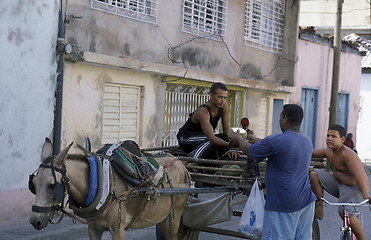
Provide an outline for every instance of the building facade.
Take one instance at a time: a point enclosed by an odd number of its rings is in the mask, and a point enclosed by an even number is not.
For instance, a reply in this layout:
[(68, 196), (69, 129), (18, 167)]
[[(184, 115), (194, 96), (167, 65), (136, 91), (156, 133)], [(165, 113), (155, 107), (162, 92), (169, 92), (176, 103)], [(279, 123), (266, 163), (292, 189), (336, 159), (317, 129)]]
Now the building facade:
[(58, 17), (59, 1), (41, 0), (20, 2), (10, 1), (0, 1), (0, 47), (2, 51), (0, 58), (0, 81), (1, 85), (0, 96), (0, 147), (2, 154), (0, 161), (0, 203), (2, 207), (0, 211), (0, 227), (26, 221), (30, 215), (33, 196), (27, 189), (28, 175), (38, 168), (42, 145), (46, 137), (53, 138), (54, 100), (57, 72), (57, 63), (56, 50), (58, 30)]
[[(273, 98), (279, 98), (283, 102), (288, 102), (288, 96), (294, 83), (298, 3), (294, 1), (248, 1), (244, 0), (232, 1), (200, 1), (188, 0), (180, 1), (162, 0), (132, 1), (76, 0), (68, 1), (65, 28), (65, 43), (71, 49), (66, 55), (65, 69), (64, 105), (62, 113), (63, 145), (72, 140), (80, 142), (88, 135), (93, 141), (93, 147), (97, 148), (106, 142), (112, 142), (125, 138), (137, 141), (140, 146), (145, 147), (176, 144), (175, 135), (177, 130), (184, 122), (189, 113), (206, 100), (209, 88), (213, 82), (223, 82), (230, 88), (231, 123), (238, 126), (240, 118), (246, 116), (252, 119), (253, 127), (259, 128), (262, 136), (269, 133), (270, 113), (265, 111), (273, 107)], [(131, 91), (136, 92), (128, 98), (127, 94)], [(263, 107), (264, 111), (259, 111), (257, 104)], [(287, 14), (287, 8), (294, 12)], [(83, 106), (90, 106), (82, 110)]]
[[(324, 34), (330, 36), (334, 36), (334, 26), (335, 26), (337, 7), (338, 1), (318, 0), (302, 0), (300, 8), (300, 21), (299, 25), (307, 27), (310, 26), (314, 26), (318, 34)], [(349, 0), (343, 1), (342, 8), (342, 19), (341, 36), (343, 37), (353, 33), (355, 33), (367, 39), (371, 40), (371, 6), (370, 1)]]
[[(71, 0), (67, 1), (32, 1), (22, 4), (15, 2), (2, 2), (0, 40), (5, 48), (1, 59), (2, 81), (1, 135), (2, 147), (9, 150), (0, 163), (2, 180), (0, 184), (0, 201), (3, 206), (0, 216), (0, 227), (28, 221), (34, 196), (27, 189), (28, 175), (39, 165), (41, 146), (47, 136), (55, 141), (55, 152), (70, 143), (83, 144), (85, 137), (91, 137), (93, 150), (99, 148), (102, 144), (125, 139), (136, 140), (141, 147), (148, 147), (174, 144), (176, 129), (195, 106), (206, 101), (209, 87), (215, 82), (224, 82), (230, 88), (231, 124), (238, 125), (241, 117), (250, 117), (252, 126), (261, 137), (272, 132), (272, 117), (283, 103), (287, 103), (294, 83), (298, 16), (298, 0), (261, 1), (241, 0), (198, 1), (194, 0)], [(190, 108), (184, 108), (186, 100)], [(70, 152), (78, 152), (77, 147)]]
[[(290, 96), (290, 102), (300, 104), (304, 109), (305, 114), (302, 126), (303, 131), (311, 138), (314, 147), (319, 148), (326, 147), (326, 136), (329, 125), (330, 100), (331, 96), (332, 73), (333, 65), (333, 49), (331, 39), (313, 34), (301, 33), (298, 42), (298, 54), (297, 75), (296, 79), (295, 90)], [(361, 72), (361, 65), (362, 57), (359, 51), (343, 43), (341, 54), (339, 70), (340, 74), (339, 80), (337, 118), (337, 123), (344, 126), (348, 131), (355, 134), (357, 129), (358, 113), (360, 109), (360, 104), (359, 100), (360, 96)]]

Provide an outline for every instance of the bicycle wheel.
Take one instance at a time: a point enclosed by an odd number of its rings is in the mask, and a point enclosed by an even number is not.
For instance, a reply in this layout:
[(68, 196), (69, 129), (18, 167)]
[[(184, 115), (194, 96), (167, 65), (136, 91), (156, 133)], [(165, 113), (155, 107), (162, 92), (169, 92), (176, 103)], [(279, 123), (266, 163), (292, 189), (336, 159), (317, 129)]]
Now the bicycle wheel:
[(312, 225), (312, 240), (320, 240), (320, 231), (317, 219), (314, 217)]
[(352, 240), (352, 237), (350, 232), (348, 231), (350, 230), (346, 230), (342, 232), (340, 238), (340, 240)]

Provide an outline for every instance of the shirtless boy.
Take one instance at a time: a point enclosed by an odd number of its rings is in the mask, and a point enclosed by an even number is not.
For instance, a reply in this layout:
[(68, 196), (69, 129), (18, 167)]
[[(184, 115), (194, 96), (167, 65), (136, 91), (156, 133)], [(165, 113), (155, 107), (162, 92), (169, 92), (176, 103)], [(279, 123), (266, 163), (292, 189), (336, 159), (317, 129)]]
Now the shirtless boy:
[[(328, 130), (326, 139), (327, 149), (314, 149), (312, 156), (318, 158), (327, 158), (327, 161), (333, 173), (321, 170), (315, 170), (310, 172), (310, 177), (312, 190), (318, 199), (323, 197), (325, 190), (332, 195), (339, 198), (339, 202), (360, 202), (366, 199), (370, 199), (369, 192), (369, 182), (363, 165), (356, 153), (352, 150), (344, 145), (343, 144), (345, 139), (346, 131), (341, 125), (333, 125)], [(360, 222), (355, 215), (355, 208), (349, 208), (350, 221), (350, 225), (358, 240), (362, 240), (366, 239)], [(323, 202), (320, 200), (316, 202), (315, 217), (319, 219), (323, 219)], [(341, 207), (339, 207), (339, 214), (341, 217), (343, 213)]]

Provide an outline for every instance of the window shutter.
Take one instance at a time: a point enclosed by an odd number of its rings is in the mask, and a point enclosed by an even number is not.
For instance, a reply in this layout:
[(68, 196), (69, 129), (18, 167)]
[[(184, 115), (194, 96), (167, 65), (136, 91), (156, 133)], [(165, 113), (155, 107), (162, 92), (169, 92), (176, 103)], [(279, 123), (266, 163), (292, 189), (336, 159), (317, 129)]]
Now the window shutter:
[(104, 90), (103, 105), (102, 138), (102, 143), (113, 143), (122, 140), (132, 140), (138, 143), (139, 137), (140, 101), (141, 90), (140, 87), (123, 85), (106, 84)]
[(259, 107), (259, 111), (257, 128), (256, 135), (258, 138), (262, 138), (266, 137), (267, 133), (267, 128), (268, 128), (267, 124), (268, 106), (268, 98), (261, 98), (260, 100)]

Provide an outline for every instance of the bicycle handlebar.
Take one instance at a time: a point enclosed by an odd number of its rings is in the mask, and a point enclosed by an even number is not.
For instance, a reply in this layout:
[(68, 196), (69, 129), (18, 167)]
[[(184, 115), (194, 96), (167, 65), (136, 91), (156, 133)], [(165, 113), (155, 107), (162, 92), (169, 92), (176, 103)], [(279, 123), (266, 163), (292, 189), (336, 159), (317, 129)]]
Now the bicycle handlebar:
[(334, 203), (330, 202), (327, 200), (323, 198), (319, 198), (319, 200), (321, 200), (325, 202), (327, 204), (333, 206), (359, 206), (364, 205), (364, 204), (369, 202), (369, 199), (366, 199), (359, 203)]

